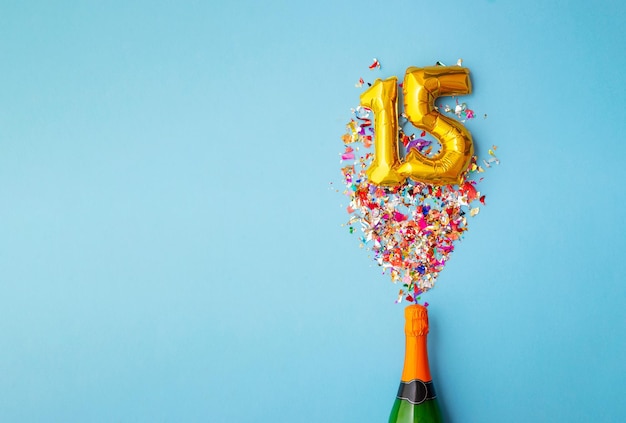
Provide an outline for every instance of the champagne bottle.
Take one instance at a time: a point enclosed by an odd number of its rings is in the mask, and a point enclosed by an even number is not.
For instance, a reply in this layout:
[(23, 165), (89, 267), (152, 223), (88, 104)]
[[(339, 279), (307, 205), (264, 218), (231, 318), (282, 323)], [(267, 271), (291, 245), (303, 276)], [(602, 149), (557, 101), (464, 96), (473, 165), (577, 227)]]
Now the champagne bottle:
[(427, 336), (429, 329), (427, 308), (423, 306), (416, 304), (405, 307), (405, 331), (406, 341), (404, 365), (399, 390), (390, 415), (389, 423), (442, 423), (441, 411), (438, 405), (429, 367), (427, 352)]

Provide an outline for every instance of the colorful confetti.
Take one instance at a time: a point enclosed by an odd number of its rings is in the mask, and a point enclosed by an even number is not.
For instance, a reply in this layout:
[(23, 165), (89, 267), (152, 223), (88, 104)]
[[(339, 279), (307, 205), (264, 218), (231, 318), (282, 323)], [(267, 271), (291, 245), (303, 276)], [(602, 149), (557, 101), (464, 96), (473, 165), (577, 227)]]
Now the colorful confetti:
[[(361, 229), (360, 244), (370, 250), (376, 263), (388, 274), (393, 282), (402, 284), (396, 302), (401, 302), (403, 298), (410, 302), (418, 302), (420, 294), (432, 289), (455, 247), (455, 243), (461, 240), (468, 229), (468, 217), (475, 217), (480, 211), (480, 204), (485, 205), (485, 196), (478, 191), (476, 176), (484, 171), (474, 156), (459, 186), (436, 186), (408, 179), (404, 185), (392, 188), (379, 186), (369, 182), (365, 173), (373, 159), (373, 131), (371, 127), (373, 116), (369, 109), (358, 107), (352, 110), (353, 116), (347, 126), (347, 132), (342, 137), (345, 149), (341, 156), (344, 193), (350, 201), (346, 209), (350, 216), (347, 225), (350, 233), (356, 233), (354, 227)], [(398, 140), (407, 150), (416, 149), (424, 155), (432, 154), (432, 142), (423, 138), (427, 133), (422, 132), (419, 139), (400, 130)], [(457, 100), (455, 107), (444, 106), (443, 111), (454, 115), (463, 122), (475, 117), (475, 112)], [(497, 147), (492, 145), (488, 159), (482, 161), (487, 168), (500, 163), (495, 154)], [(369, 69), (380, 68), (380, 63), (375, 59)]]

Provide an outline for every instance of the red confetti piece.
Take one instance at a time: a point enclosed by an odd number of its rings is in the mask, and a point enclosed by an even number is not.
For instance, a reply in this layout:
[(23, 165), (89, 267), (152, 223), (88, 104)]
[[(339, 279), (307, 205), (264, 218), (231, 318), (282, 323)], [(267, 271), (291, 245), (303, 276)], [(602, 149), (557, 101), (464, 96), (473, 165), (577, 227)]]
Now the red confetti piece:
[(460, 189), (460, 190), (467, 198), (467, 202), (471, 202), (478, 198), (478, 193), (474, 186), (471, 182), (465, 182)]

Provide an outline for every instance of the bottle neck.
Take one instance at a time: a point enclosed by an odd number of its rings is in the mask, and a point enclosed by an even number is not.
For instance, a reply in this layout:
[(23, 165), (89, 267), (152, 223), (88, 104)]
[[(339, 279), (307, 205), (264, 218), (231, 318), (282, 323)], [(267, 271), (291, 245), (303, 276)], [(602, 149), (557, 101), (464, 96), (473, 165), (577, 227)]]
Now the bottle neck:
[(401, 378), (402, 382), (409, 382), (412, 380), (418, 379), (424, 382), (428, 382), (432, 380), (429, 365), (427, 351), (427, 336), (425, 335), (412, 336), (407, 334), (406, 336), (405, 357), (403, 370)]
[(427, 309), (423, 306), (415, 304), (405, 308), (405, 335), (406, 337), (404, 365), (401, 380), (404, 382), (409, 382), (413, 380), (418, 379), (424, 382), (428, 382), (432, 380), (429, 366), (427, 350), (427, 335), (429, 330), (428, 315)]

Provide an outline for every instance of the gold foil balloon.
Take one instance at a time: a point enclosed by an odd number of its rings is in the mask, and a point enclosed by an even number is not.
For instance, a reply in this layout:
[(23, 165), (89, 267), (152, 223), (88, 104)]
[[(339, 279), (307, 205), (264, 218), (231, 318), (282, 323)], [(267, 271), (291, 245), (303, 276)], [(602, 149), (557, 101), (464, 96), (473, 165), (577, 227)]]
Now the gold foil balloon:
[(405, 113), (409, 121), (416, 127), (426, 131), (435, 137), (441, 143), (441, 148), (438, 154), (431, 158), (424, 156), (414, 149), (408, 153), (398, 172), (415, 180), (432, 184), (445, 185), (459, 183), (462, 175), (469, 165), (473, 152), (473, 143), (469, 131), (459, 122), (453, 119), (442, 115), (436, 110), (434, 105), (435, 99), (441, 96), (445, 96), (469, 94), (471, 90), (471, 83), (469, 77), (469, 69), (461, 67), (447, 67), (435, 66), (423, 68), (409, 67), (406, 72), (403, 87)]
[(392, 77), (384, 81), (377, 79), (371, 87), (360, 96), (361, 105), (372, 110), (374, 114), (375, 141), (374, 146), (375, 150), (373, 160), (367, 171), (367, 177), (373, 184), (395, 186), (404, 182), (406, 178), (396, 171), (399, 166), (398, 137), (397, 96), (397, 77)]
[(427, 157), (414, 149), (410, 150), (403, 161), (399, 159), (397, 105), (397, 78), (393, 77), (383, 81), (379, 79), (366, 91), (361, 96), (361, 104), (374, 112), (375, 149), (373, 161), (367, 172), (368, 179), (374, 184), (388, 186), (396, 186), (401, 184), (409, 177), (414, 180), (426, 183), (440, 185), (456, 184), (460, 182), (463, 173), (467, 168), (473, 154), (473, 143), (470, 133), (460, 122), (440, 114), (435, 108), (435, 99), (441, 96), (461, 95), (471, 93), (471, 83), (469, 77), (469, 69), (458, 66), (436, 66), (421, 68), (411, 67), (407, 69), (403, 83), (404, 107), (407, 118), (415, 127), (428, 132), (436, 138), (441, 145), (440, 151), (433, 157)]

